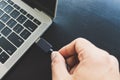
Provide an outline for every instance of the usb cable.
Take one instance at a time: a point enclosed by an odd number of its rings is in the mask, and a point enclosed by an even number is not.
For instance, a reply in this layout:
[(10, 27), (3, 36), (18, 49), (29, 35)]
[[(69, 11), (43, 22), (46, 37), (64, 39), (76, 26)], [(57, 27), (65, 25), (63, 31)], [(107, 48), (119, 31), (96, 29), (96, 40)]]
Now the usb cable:
[[(51, 44), (49, 42), (42, 38), (40, 38), (36, 41), (37, 45), (38, 47), (39, 45), (40, 49), (41, 49), (46, 53), (52, 54), (51, 53), (53, 52), (53, 48)], [(69, 71), (70, 70), (69, 66), (66, 61), (66, 67)]]
[(52, 53), (53, 52), (53, 48), (51, 44), (49, 42), (42, 38), (40, 38), (36, 41), (37, 45), (38, 46), (46, 53)]

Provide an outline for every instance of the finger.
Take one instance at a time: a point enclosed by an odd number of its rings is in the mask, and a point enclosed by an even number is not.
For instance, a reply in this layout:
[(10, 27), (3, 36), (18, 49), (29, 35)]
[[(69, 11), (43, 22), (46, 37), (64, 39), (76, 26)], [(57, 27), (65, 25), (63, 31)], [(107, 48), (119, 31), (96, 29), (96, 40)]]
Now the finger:
[(76, 53), (75, 48), (75, 46), (76, 40), (73, 41), (69, 44), (60, 49), (59, 51), (64, 57), (68, 57), (72, 56)]
[(86, 55), (88, 56), (93, 55), (93, 51), (96, 49), (97, 49), (91, 42), (87, 40), (82, 38), (79, 38), (73, 41), (69, 44), (59, 50), (60, 53), (65, 57), (69, 57), (77, 53), (79, 57), (79, 60), (83, 59)]
[(75, 65), (79, 63), (79, 61), (77, 55), (73, 56), (72, 56), (66, 59), (66, 62), (67, 64), (70, 69), (74, 67)]
[(119, 64), (118, 60), (115, 56), (111, 55), (109, 56), (111, 61), (111, 66), (112, 64), (115, 68), (116, 67), (117, 70), (115, 71), (119, 71)]
[(77, 63), (70, 71), (70, 74), (74, 74), (74, 72), (76, 68), (77, 67), (78, 67)]
[[(52, 80), (64, 80), (70, 76), (68, 72), (66, 67), (64, 58), (62, 57), (60, 53), (56, 52), (53, 52), (51, 56), (52, 60)], [(61, 78), (61, 76), (62, 76), (62, 77)]]

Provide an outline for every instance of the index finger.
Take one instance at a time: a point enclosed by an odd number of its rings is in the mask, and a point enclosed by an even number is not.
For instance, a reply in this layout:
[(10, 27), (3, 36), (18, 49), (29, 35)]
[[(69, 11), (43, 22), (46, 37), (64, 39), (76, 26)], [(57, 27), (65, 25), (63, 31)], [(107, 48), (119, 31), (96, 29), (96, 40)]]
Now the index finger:
[(69, 44), (60, 49), (59, 52), (65, 57), (69, 57), (76, 54), (76, 53), (81, 56), (82, 59), (85, 55), (91, 55), (94, 50), (96, 47), (89, 41), (83, 38), (79, 38), (73, 41)]

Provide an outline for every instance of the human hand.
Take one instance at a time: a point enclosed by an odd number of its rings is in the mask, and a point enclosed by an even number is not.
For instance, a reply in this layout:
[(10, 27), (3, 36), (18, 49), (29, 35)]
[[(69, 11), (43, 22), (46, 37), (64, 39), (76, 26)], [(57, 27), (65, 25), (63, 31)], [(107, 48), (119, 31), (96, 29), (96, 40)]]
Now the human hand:
[[(107, 52), (103, 50), (98, 48), (87, 40), (82, 38), (79, 38), (75, 40), (61, 49), (60, 48), (59, 52), (53, 52), (51, 56), (52, 60), (52, 80), (120, 80), (119, 66), (118, 61), (115, 57), (111, 55)], [(69, 66), (69, 70), (67, 70), (66, 66), (66, 62)]]

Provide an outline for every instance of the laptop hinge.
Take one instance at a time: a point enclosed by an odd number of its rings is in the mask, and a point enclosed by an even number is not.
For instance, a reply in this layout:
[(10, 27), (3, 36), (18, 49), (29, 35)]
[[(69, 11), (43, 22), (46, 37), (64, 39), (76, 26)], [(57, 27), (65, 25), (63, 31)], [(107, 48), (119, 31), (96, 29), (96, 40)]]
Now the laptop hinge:
[(41, 11), (36, 8), (34, 8), (35, 11), (40, 13), (41, 12), (47, 15), (48, 16), (53, 20), (54, 18), (45, 12), (41, 10)]

